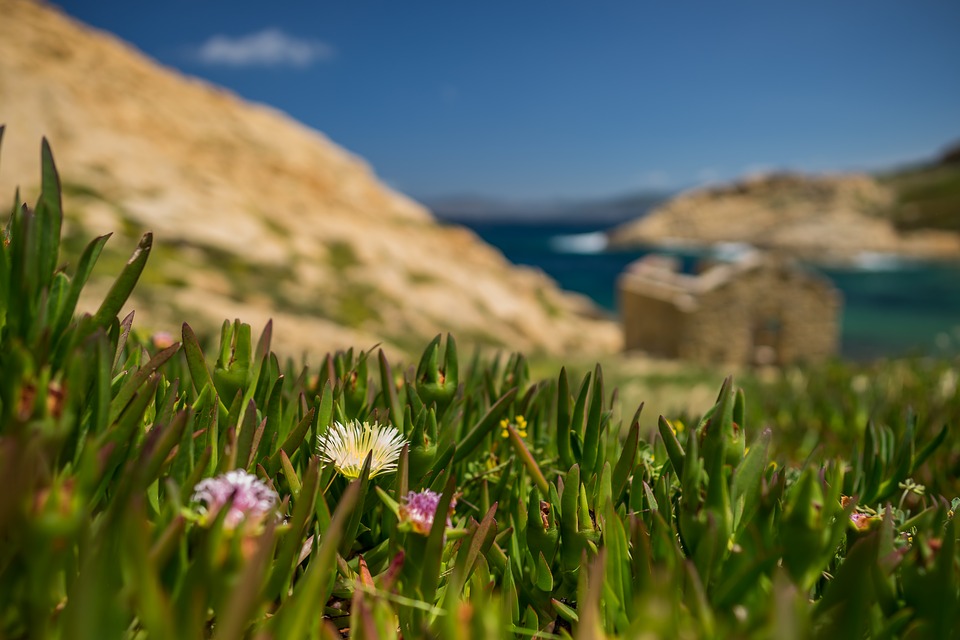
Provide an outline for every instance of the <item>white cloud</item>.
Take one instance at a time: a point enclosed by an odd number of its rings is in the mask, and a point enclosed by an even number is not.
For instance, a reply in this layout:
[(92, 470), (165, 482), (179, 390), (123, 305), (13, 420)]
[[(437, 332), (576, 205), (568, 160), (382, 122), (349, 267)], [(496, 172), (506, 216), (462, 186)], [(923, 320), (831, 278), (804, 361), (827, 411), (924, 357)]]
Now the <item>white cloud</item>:
[(305, 67), (317, 62), (329, 61), (336, 55), (336, 51), (332, 45), (316, 39), (304, 39), (289, 35), (277, 28), (269, 28), (259, 32), (237, 37), (222, 35), (215, 35), (211, 37), (196, 50), (197, 59), (206, 64), (241, 67), (250, 66), (286, 66)]

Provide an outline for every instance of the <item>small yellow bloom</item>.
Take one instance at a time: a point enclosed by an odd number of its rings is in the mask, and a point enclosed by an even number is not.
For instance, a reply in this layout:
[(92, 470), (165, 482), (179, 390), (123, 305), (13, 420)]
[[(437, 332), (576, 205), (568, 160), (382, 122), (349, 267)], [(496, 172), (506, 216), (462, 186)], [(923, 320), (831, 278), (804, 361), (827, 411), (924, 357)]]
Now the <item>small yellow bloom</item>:
[[(527, 438), (526, 426), (527, 428), (527, 422), (524, 416), (520, 415), (515, 417), (513, 425), (518, 434), (522, 438)], [(500, 421), (500, 427), (502, 428), (501, 437), (505, 439), (509, 437), (509, 433), (508, 428), (511, 424), (510, 419), (505, 418)]]

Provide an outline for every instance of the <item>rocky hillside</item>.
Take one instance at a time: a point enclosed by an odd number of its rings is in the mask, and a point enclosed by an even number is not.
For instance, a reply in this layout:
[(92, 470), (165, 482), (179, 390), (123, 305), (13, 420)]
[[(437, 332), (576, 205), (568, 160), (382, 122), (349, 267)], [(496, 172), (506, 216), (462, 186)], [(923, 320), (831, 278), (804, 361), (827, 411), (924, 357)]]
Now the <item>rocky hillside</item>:
[(39, 178), (40, 136), (49, 137), (64, 184), (68, 247), (76, 253), (93, 235), (115, 231), (97, 273), (114, 275), (145, 230), (155, 232), (155, 248), (135, 301), (137, 326), (177, 331), (181, 320), (211, 332), (225, 319), (239, 317), (257, 327), (274, 318), (276, 347), (292, 355), (320, 353), (345, 346), (369, 347), (380, 341), (395, 351), (417, 350), (438, 331), (452, 331), (462, 341), (547, 353), (610, 352), (619, 347), (619, 331), (584, 299), (563, 292), (543, 274), (514, 266), (464, 228), (439, 225), (423, 207), (380, 184), (365, 164), (318, 133), (269, 108), (244, 102), (226, 91), (162, 67), (116, 38), (84, 26), (44, 4), (22, 0), (0, 0), (0, 121), (6, 124), (0, 179), (0, 197), (10, 198), (17, 183), (25, 200), (32, 201)]
[(609, 236), (614, 246), (673, 243), (700, 245), (722, 242), (745, 242), (761, 247), (779, 249), (804, 258), (826, 261), (846, 261), (865, 251), (935, 259), (960, 259), (960, 234), (947, 231), (918, 228), (908, 230), (894, 224), (893, 215), (899, 198), (896, 190), (866, 175), (810, 176), (787, 174), (771, 174), (717, 187), (693, 190), (668, 201), (643, 218), (616, 228)]

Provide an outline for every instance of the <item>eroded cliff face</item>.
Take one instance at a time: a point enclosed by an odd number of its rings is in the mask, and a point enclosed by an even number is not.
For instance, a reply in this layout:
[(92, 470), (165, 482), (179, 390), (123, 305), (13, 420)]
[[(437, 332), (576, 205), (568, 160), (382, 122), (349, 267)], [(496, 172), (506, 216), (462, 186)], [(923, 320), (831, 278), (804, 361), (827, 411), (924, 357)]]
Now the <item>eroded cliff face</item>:
[[(426, 209), (381, 184), (365, 164), (318, 133), (265, 106), (247, 103), (226, 91), (164, 68), (114, 37), (82, 25), (46, 5), (25, 0), (0, 0), (0, 122), (7, 125), (0, 161), (0, 194), (10, 196), (19, 184), (22, 199), (32, 203), (39, 179), (39, 146), (42, 135), (50, 140), (64, 185), (67, 247), (75, 253), (94, 235), (115, 231), (97, 274), (111, 276), (145, 230), (154, 231), (156, 246), (131, 306), (137, 310), (136, 326), (176, 331), (184, 319), (202, 330), (215, 330), (224, 319), (240, 318), (256, 327), (274, 318), (275, 347), (292, 355), (315, 355), (346, 346), (366, 348), (380, 342), (397, 351), (415, 351), (439, 331), (451, 331), (462, 341), (554, 354), (616, 351), (620, 341), (618, 329), (584, 298), (563, 292), (542, 273), (512, 265), (466, 229), (438, 225)], [(92, 287), (105, 292), (106, 279)]]
[(921, 230), (902, 232), (896, 229), (889, 215), (895, 196), (891, 190), (867, 175), (807, 176), (787, 174), (774, 174), (744, 180), (730, 185), (689, 191), (669, 201), (641, 219), (621, 226), (610, 233), (611, 243), (620, 246), (669, 243), (708, 244), (723, 242), (744, 242), (815, 260), (845, 261), (865, 252), (885, 253), (935, 259), (960, 259), (960, 235), (943, 231)]

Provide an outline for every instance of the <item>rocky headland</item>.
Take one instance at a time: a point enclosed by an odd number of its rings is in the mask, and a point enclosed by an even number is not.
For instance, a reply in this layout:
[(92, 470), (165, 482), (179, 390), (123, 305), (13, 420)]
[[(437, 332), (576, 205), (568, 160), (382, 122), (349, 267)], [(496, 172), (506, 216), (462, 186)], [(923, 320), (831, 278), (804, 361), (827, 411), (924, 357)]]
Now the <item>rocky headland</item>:
[(760, 248), (776, 250), (813, 262), (844, 263), (877, 254), (920, 259), (960, 260), (960, 234), (944, 230), (898, 228), (891, 217), (897, 203), (897, 192), (869, 175), (806, 175), (781, 173), (754, 177), (729, 184), (688, 191), (659, 206), (642, 218), (617, 227), (609, 233), (610, 246), (621, 247), (641, 245), (705, 246), (720, 243), (746, 243)]
[(244, 101), (225, 90), (165, 68), (113, 36), (85, 26), (45, 4), (26, 0), (0, 0), (0, 123), (7, 124), (0, 161), (0, 194), (9, 199), (19, 184), (23, 201), (33, 202), (39, 180), (40, 137), (49, 138), (64, 185), (66, 262), (71, 261), (94, 235), (113, 232), (91, 288), (101, 295), (144, 231), (155, 232), (155, 248), (130, 307), (137, 309), (136, 327), (177, 332), (183, 320), (201, 331), (216, 332), (224, 319), (240, 318), (258, 329), (273, 317), (275, 348), (294, 357), (350, 346), (367, 348), (381, 342), (388, 351), (413, 353), (438, 332), (452, 331), (461, 342), (550, 354), (613, 353), (620, 345), (619, 329), (585, 298), (563, 292), (541, 272), (515, 266), (465, 228), (439, 224), (424, 207), (382, 185), (363, 161), (274, 109)]

